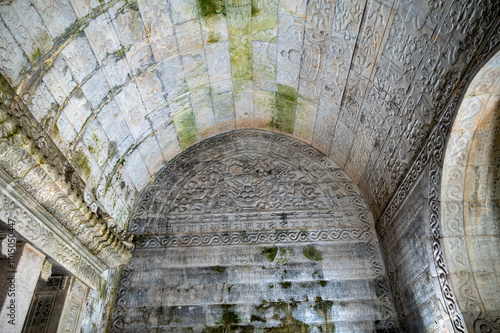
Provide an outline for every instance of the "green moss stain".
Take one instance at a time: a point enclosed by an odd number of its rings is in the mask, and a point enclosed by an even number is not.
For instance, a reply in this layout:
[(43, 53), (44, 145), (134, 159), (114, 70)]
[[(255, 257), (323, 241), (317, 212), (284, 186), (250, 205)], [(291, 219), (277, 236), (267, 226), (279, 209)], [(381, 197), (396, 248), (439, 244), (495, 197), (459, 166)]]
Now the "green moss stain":
[(207, 44), (211, 44), (216, 43), (220, 41), (220, 34), (218, 34), (214, 32), (210, 32), (206, 41)]
[(262, 255), (266, 257), (269, 262), (273, 262), (278, 252), (278, 247), (274, 247), (276, 246), (269, 248), (264, 248), (262, 251)]
[(223, 305), (222, 322), (223, 325), (228, 326), (235, 325), (241, 322), (237, 314), (232, 310), (230, 305)]
[(87, 178), (89, 177), (91, 173), (91, 169), (89, 161), (87, 156), (81, 151), (75, 151), (72, 158), (72, 164), (78, 171), (83, 178)]
[(319, 328), (319, 331), (325, 333), (335, 333), (335, 324), (330, 318), (331, 310), (333, 305), (333, 301), (322, 300), (322, 297), (316, 297), (315, 303), (313, 308), (317, 313), (324, 321)]
[(256, 17), (260, 12), (260, 10), (257, 6), (255, 2), (256, 1), (252, 1), (251, 8), (251, 13), (252, 17)]
[(321, 251), (317, 249), (312, 245), (309, 245), (303, 248), (303, 253), (306, 258), (313, 261), (321, 261), (323, 260), (323, 256)]
[(291, 332), (298, 333), (309, 333), (313, 330), (311, 326), (295, 318), (293, 312), (297, 307), (297, 303), (291, 300), (289, 303), (282, 301), (270, 303), (264, 302), (255, 309), (260, 314), (264, 311), (273, 313), (272, 318), (279, 321), (281, 323), (277, 326), (271, 327), (264, 327), (262, 332), (271, 333), (287, 333)]
[(256, 315), (252, 315), (250, 321), (253, 322), (260, 322), (265, 323), (267, 322), (266, 319), (265, 319), (261, 317)]
[(275, 113), (273, 121), (270, 125), (272, 127), (283, 131), (287, 133), (293, 133), (295, 118), (295, 112), (297, 103), (298, 95), (296, 89), (285, 85), (278, 84), (278, 91), (276, 92), (276, 96)]
[(107, 282), (104, 278), (100, 277), (99, 276), (99, 280), (98, 285), (96, 291), (96, 295), (98, 300), (102, 303), (103, 303), (106, 301), (107, 295)]
[(31, 63), (34, 63), (41, 58), (42, 54), (40, 48), (36, 47), (33, 51), (29, 56)]
[(281, 287), (284, 289), (289, 289), (291, 287), (292, 283), (289, 281), (282, 281), (284, 282), (280, 282)]
[(210, 267), (211, 270), (219, 273), (224, 273), (226, 271), (226, 267), (218, 266), (217, 266)]
[(225, 15), (226, 15), (225, 2), (225, 0), (198, 0), (196, 1), (198, 10), (200, 17), (205, 18), (205, 19), (213, 17), (220, 14)]
[(126, 54), (130, 49), (132, 45), (130, 45), (126, 47), (122, 45), (121, 44), (121, 48), (111, 53), (107, 53), (106, 57), (110, 57), (111, 56), (114, 60), (116, 62), (124, 58), (125, 58)]
[(156, 315), (158, 322), (158, 324), (159, 326), (164, 325), (165, 317), (165, 313), (164, 308), (161, 304), (160, 307), (158, 307), (156, 311)]
[[(252, 24), (252, 30), (253, 40), (257, 41), (270, 42), (276, 42), (277, 29), (278, 23), (278, 11), (273, 11), (263, 10), (263, 2), (253, 1), (251, 6)], [(268, 0), (268, 6), (273, 7), (278, 7), (278, 0)]]
[(326, 287), (328, 283), (326, 280), (321, 280), (317, 282), (319, 283), (319, 285), (323, 287)]
[(228, 27), (231, 64), (233, 79), (237, 79), (252, 80), (253, 76), (252, 49), (252, 26), (251, 18), (252, 6), (250, 1), (235, 0), (230, 4), (226, 4), (226, 10), (228, 14)]
[(174, 125), (175, 126), (181, 148), (184, 149), (195, 143), (197, 140), (197, 134), (194, 115), (192, 111), (188, 110), (189, 111), (184, 111), (173, 115)]

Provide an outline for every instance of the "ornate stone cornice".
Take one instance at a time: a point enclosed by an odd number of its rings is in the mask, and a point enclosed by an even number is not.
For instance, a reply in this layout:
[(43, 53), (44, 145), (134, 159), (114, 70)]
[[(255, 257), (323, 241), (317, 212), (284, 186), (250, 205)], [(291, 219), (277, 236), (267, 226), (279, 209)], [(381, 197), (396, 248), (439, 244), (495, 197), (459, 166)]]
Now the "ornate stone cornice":
[(70, 272), (90, 287), (96, 288), (100, 274), (106, 269), (106, 265), (102, 262), (85, 247), (79, 242), (52, 216), (34, 200), (2, 170), (0, 168), (0, 219), (13, 226), (15, 231), (28, 240), (47, 255), (55, 260)]
[[(125, 234), (119, 235), (110, 230), (107, 221), (110, 217), (98, 208), (91, 209), (84, 199), (85, 184), (78, 174), (52, 141), (42, 130), (40, 126), (7, 83), (0, 75), (0, 167), (11, 180), (6, 182), (11, 186), (17, 186), (25, 190), (25, 199), (34, 201), (43, 207), (47, 214), (71, 235), (70, 239), (79, 243), (92, 255), (96, 257), (104, 265), (100, 271), (108, 268), (115, 267), (128, 261), (132, 244)], [(30, 241), (30, 237), (25, 237)]]

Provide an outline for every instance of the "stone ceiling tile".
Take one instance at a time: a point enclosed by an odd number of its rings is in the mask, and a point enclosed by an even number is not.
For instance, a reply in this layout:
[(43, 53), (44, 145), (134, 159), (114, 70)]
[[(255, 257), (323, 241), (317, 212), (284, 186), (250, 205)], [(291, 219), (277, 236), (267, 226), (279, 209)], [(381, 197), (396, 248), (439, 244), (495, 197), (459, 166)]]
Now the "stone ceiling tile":
[(174, 34), (173, 24), (170, 19), (169, 10), (169, 2), (156, 0), (152, 1), (139, 0), (138, 2), (145, 28), (145, 31), (151, 45), (152, 51), (156, 60), (158, 63), (172, 56), (177, 53), (177, 43)]
[(380, 50), (382, 46), (386, 32), (388, 33), (392, 22), (392, 17), (395, 13), (392, 10), (393, 3), (389, 0), (387, 5), (382, 3), (377, 0), (371, 0), (367, 6), (366, 21), (363, 29), (360, 33), (357, 44), (356, 51), (354, 58), (353, 70), (357, 73), (367, 78), (370, 78), (374, 69), (377, 65)]
[(150, 175), (146, 165), (140, 153), (139, 149), (135, 149), (127, 156), (123, 165), (129, 176), (135, 186), (139, 191), (145, 186), (149, 179)]
[[(13, 5), (9, 6), (4, 6), (0, 7), (0, 16), (8, 29), (12, 33), (18, 44), (23, 50), (32, 64), (36, 62), (45, 51), (45, 48), (41, 49), (39, 45), (40, 41), (35, 41), (29, 26), (26, 26), (19, 16), (15, 7)], [(44, 37), (46, 42), (51, 39), (47, 32)]]
[[(349, 69), (350, 61), (345, 59), (343, 53), (339, 54), (333, 52), (327, 55), (326, 66), (322, 83), (322, 89), (321, 94), (322, 98), (328, 99), (338, 105), (341, 104), (344, 91), (349, 73)], [(341, 40), (332, 38), (333, 48), (340, 48), (334, 52), (348, 52), (348, 50), (341, 50), (340, 47)]]
[(276, 43), (268, 42), (252, 41), (253, 61), (254, 61), (253, 68), (253, 79), (258, 78), (270, 80), (276, 80)]
[(109, 9), (110, 16), (115, 18), (112, 21), (122, 45), (127, 47), (135, 43), (142, 41), (147, 37), (142, 18), (140, 12), (138, 8), (130, 7), (116, 14), (112, 11), (116, 9), (121, 9), (121, 4), (119, 3), (112, 8)]
[(180, 24), (190, 20), (198, 19), (198, 11), (195, 0), (170, 0), (171, 16), (174, 24)]
[(220, 131), (224, 131), (231, 130), (236, 128), (236, 120), (235, 107), (234, 96), (232, 92), (224, 92), (217, 94), (213, 94), (214, 109), (217, 127)]
[(77, 132), (80, 132), (86, 120), (91, 114), (91, 108), (83, 94), (80, 90), (79, 93), (73, 94), (70, 98), (63, 110)]
[(26, 94), (23, 98), (24, 102), (29, 109), (33, 115), (40, 123), (44, 123), (47, 117), (52, 117), (52, 111), (54, 107), (57, 107), (57, 103), (49, 90), (44, 82), (39, 82), (41, 83), (37, 86), (32, 95)]
[(91, 74), (94, 70), (98, 68), (98, 64), (88, 40), (83, 33), (81, 33), (73, 40), (63, 49), (61, 53), (66, 59), (66, 61), (70, 68), (73, 76), (78, 83), (82, 83), (83, 80)]
[(53, 65), (49, 70), (43, 77), (43, 81), (59, 105), (62, 105), (76, 86), (78, 85), (73, 78), (67, 64), (63, 57), (57, 57)]
[(296, 109), (294, 129), (294, 135), (306, 142), (310, 144), (312, 141), (313, 134), (316, 118), (318, 106), (317, 105), (299, 97), (297, 101), (297, 105)]
[(361, 181), (362, 177), (362, 172), (364, 171), (372, 150), (372, 147), (363, 140), (357, 135), (352, 145), (347, 163), (345, 168), (347, 175), (348, 173), (353, 180), (357, 185)]
[(88, 149), (100, 168), (103, 168), (108, 158), (113, 157), (114, 153), (113, 148), (110, 147), (110, 143), (107, 136), (98, 120), (99, 119), (94, 119), (88, 126), (82, 136), (81, 140)]
[(109, 18), (107, 14), (102, 14), (91, 21), (84, 31), (95, 55), (100, 63), (109, 57), (117, 60), (123, 58), (123, 56), (119, 50), (123, 47), (117, 39), (113, 29), (109, 22)]
[(129, 82), (130, 76), (129, 67), (126, 59), (122, 58), (118, 59), (108, 58), (102, 62), (102, 69), (107, 79), (108, 83), (112, 88), (116, 88), (125, 85)]
[(351, 146), (354, 140), (354, 136), (352, 132), (346, 125), (339, 121), (337, 123), (333, 140), (331, 144), (330, 156), (341, 168), (345, 167), (350, 149)]
[(145, 164), (148, 169), (150, 175), (155, 174), (166, 162), (163, 156), (156, 137), (154, 134), (143, 141), (138, 147)]
[(339, 115), (339, 120), (343, 122), (343, 124), (352, 130), (356, 128), (358, 120), (360, 116), (361, 110), (361, 105), (367, 90), (369, 82), (365, 77), (358, 75), (351, 71), (351, 75), (349, 77), (343, 99), (341, 111)]
[(24, 74), (22, 73), (23, 69), (29, 70), (28, 61), (23, 53), (23, 51), (4, 23), (0, 20), (0, 43), (2, 46), (0, 49), (0, 55), (1, 73), (9, 82), (14, 89), (20, 82), (21, 78)]
[(254, 127), (253, 102), (253, 86), (252, 81), (248, 80), (233, 80), (234, 88), (234, 99), (236, 119), (236, 124), (237, 128), (243, 128)]
[(255, 127), (260, 128), (268, 128), (271, 123), (272, 123), (275, 104), (275, 92), (259, 91), (254, 91), (253, 101), (254, 117)]
[(205, 46), (205, 50), (207, 61), (207, 65), (210, 81), (212, 85), (216, 82), (223, 81), (231, 79), (231, 69), (229, 47), (229, 43), (226, 41), (221, 41), (219, 42), (210, 44)]
[(136, 84), (132, 82), (124, 87), (120, 93), (116, 95), (115, 99), (120, 107), (121, 110), (131, 132), (135, 140), (145, 136), (151, 132), (151, 127), (146, 117), (146, 112), (139, 92)]
[(81, 89), (88, 101), (93, 110), (96, 110), (103, 102), (110, 92), (110, 88), (103, 73), (101, 69), (100, 69), (92, 75), (81, 87)]
[(260, 41), (267, 42), (276, 43), (277, 31), (278, 22), (279, 0), (257, 0), (253, 2), (252, 21), (252, 37), (253, 41)]
[(255, 91), (260, 91), (264, 92), (277, 93), (278, 89), (278, 85), (276, 82), (275, 78), (271, 80), (268, 80), (254, 77), (253, 82), (253, 89), (255, 94)]
[(151, 123), (151, 125), (154, 131), (158, 130), (161, 127), (165, 124), (169, 124), (173, 122), (171, 115), (170, 109), (169, 106), (165, 106), (157, 109), (149, 114), (148, 114), (147, 118)]
[(126, 52), (126, 56), (133, 75), (136, 75), (146, 70), (155, 64), (155, 61), (151, 47), (148, 40), (146, 39), (142, 41), (132, 44), (131, 48)]
[[(113, 172), (109, 172), (103, 173), (106, 177), (106, 182), (103, 182), (107, 188), (106, 192), (111, 190), (112, 187), (116, 194), (125, 204), (124, 208), (127, 210), (127, 215), (124, 217), (128, 217), (129, 211), (134, 203), (135, 198), (138, 193), (135, 186), (123, 165), (124, 164), (119, 164), (117, 168), (113, 165)], [(116, 219), (118, 216), (112, 216)], [(123, 214), (122, 210), (119, 212)], [(107, 199), (108, 201), (111, 199)]]
[(199, 139), (197, 130), (196, 126), (195, 117), (192, 109), (190, 105), (188, 106), (185, 105), (173, 114), (172, 112), (172, 116), (175, 127), (180, 145), (183, 150), (195, 143)]
[(215, 127), (216, 123), (213, 106), (212, 99), (211, 91), (209, 86), (204, 86), (190, 92), (191, 103), (193, 107), (195, 119), (196, 127), (198, 131), (200, 138), (215, 134)]
[(137, 77), (135, 81), (139, 89), (147, 113), (149, 114), (153, 111), (166, 105), (165, 93), (161, 90), (162, 86), (160, 79), (155, 71), (151, 72), (148, 71), (143, 73)]
[(89, 188), (98, 187), (97, 181), (100, 177), (102, 171), (85, 145), (80, 141), (79, 141), (73, 151), (71, 157), (71, 162), (88, 187)]
[(157, 131), (156, 135), (158, 143), (163, 155), (165, 161), (169, 161), (178, 154), (181, 150), (177, 137), (177, 133), (173, 124), (166, 124)]
[(97, 0), (69, 0), (78, 18), (81, 18), (89, 14), (91, 10), (101, 5), (101, 4), (102, 3)]
[(159, 77), (162, 84), (162, 88), (166, 95), (166, 99), (169, 101), (173, 101), (183, 95), (187, 92), (187, 87), (185, 82), (182, 76), (182, 64), (179, 56), (174, 56), (165, 61), (158, 65), (157, 73)]
[(132, 136), (127, 123), (115, 99), (114, 99), (104, 106), (102, 110), (98, 113), (97, 117), (107, 136), (111, 143), (116, 144), (117, 152), (118, 156), (122, 156), (134, 142), (134, 140)]
[(287, 85), (293, 87), (298, 87), (298, 83), (300, 67), (302, 56), (302, 49), (305, 24), (304, 19), (285, 15), (280, 15), (279, 20), (279, 30), (277, 46), (277, 83)]
[(330, 150), (330, 146), (333, 140), (335, 131), (339, 109), (339, 106), (324, 98), (322, 98), (318, 107), (316, 119), (314, 126), (313, 138), (312, 143), (313, 147), (319, 150), (328, 156)]
[(307, 2), (302, 0), (290, 0), (286, 1), (280, 1), (280, 5), (279, 12), (281, 14), (285, 14), (301, 18), (305, 18), (305, 14), (306, 10)]
[(61, 113), (58, 118), (56, 124), (55, 128), (57, 128), (58, 135), (53, 136), (53, 139), (61, 151), (66, 155), (69, 153), (69, 144), (75, 140), (77, 134), (71, 123), (68, 119), (65, 113)]
[(39, 14), (43, 20), (49, 31), (52, 37), (55, 38), (62, 34), (77, 18), (72, 6), (67, 0), (59, 0), (56, 2), (48, 2), (40, 0), (34, 0), (33, 4)]
[(183, 68), (184, 77), (185, 77), (188, 88), (192, 90), (204, 85), (208, 84), (208, 75), (207, 66), (200, 26), (198, 21), (189, 21), (176, 26), (176, 32)]
[(201, 17), (200, 22), (205, 46), (215, 43), (228, 41), (229, 37), (226, 15), (224, 15), (221, 6), (219, 13), (217, 8), (215, 14), (208, 16), (199, 15)]

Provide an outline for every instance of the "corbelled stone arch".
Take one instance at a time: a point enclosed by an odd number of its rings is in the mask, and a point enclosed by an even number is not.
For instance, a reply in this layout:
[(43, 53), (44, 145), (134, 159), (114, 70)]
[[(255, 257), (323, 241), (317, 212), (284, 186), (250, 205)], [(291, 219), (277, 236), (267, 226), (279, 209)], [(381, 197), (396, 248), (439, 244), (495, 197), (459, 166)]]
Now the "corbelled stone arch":
[(170, 330), (192, 329), (196, 331), (213, 332), (221, 329), (245, 331), (283, 329), (295, 332), (390, 331), (398, 329), (397, 319), (372, 217), (361, 193), (341, 168), (310, 146), (285, 136), (265, 131), (239, 130), (209, 138), (185, 151), (168, 163), (148, 184), (137, 202), (128, 230), (135, 235), (136, 250), (122, 277), (112, 323), (113, 330), (125, 332), (148, 328)]
[(477, 73), (467, 90), (456, 116), (446, 149), (441, 187), (441, 214), (444, 251), (449, 272), (449, 277), (457, 298), (457, 302), (469, 332), (500, 332), (500, 265), (500, 213), (498, 184), (500, 179), (498, 173), (500, 162), (500, 82), (498, 78), (500, 74), (500, 52), (497, 52)]

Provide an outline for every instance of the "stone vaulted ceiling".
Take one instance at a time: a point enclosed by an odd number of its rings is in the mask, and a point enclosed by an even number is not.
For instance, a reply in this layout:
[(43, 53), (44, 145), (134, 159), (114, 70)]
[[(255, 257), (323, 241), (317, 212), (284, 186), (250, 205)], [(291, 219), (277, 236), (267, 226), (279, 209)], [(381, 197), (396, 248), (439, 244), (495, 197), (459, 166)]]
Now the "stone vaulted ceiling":
[(289, 134), (320, 150), (346, 171), (362, 191), (376, 216), (384, 209), (456, 88), (461, 84), (467, 66), (484, 46), (499, 20), (499, 2), (494, 0), (461, 1), (445, 0), (354, 0), (302, 0), (272, 1), (254, 0), (130, 0), (126, 1), (68, 0), (47, 1), (41, 0), (0, 1), (0, 72), (32, 114), (85, 181), (87, 189), (122, 228), (129, 215), (133, 203), (150, 178), (168, 161), (193, 144), (211, 135), (240, 128), (260, 128)]

